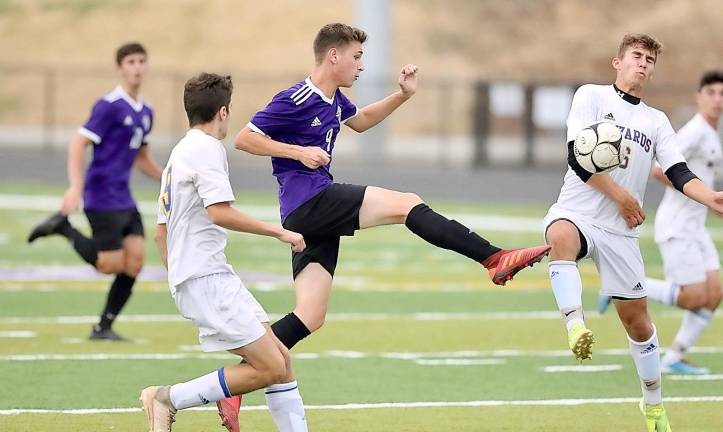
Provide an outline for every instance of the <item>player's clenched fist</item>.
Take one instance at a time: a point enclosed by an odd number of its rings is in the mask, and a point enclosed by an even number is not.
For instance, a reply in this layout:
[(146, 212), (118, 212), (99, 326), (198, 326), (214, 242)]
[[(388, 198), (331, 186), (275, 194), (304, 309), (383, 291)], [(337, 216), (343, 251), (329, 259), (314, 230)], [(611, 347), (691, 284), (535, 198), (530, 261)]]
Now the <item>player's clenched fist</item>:
[(398, 83), (402, 92), (405, 96), (410, 97), (416, 92), (417, 86), (417, 75), (418, 67), (413, 64), (406, 64), (402, 69), (399, 76)]
[(302, 252), (306, 247), (304, 239), (302, 235), (298, 233), (288, 230), (284, 230), (281, 235), (278, 239), (283, 242), (290, 244), (291, 248), (293, 252)]
[(319, 147), (301, 147), (301, 154), (298, 160), (308, 168), (315, 169), (321, 166), (326, 165), (330, 163), (331, 159), (328, 153)]

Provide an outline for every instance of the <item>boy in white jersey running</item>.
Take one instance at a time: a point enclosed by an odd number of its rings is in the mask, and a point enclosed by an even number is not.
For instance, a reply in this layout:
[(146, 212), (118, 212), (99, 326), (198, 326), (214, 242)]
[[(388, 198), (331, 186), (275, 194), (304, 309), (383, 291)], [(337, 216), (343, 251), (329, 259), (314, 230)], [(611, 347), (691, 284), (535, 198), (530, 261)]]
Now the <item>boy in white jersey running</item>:
[[(660, 361), (657, 335), (647, 311), (645, 277), (638, 241), (638, 226), (644, 221), (645, 215), (641, 205), (653, 160), (657, 161), (675, 188), (720, 214), (723, 210), (723, 193), (711, 190), (689, 170), (675, 143), (675, 134), (665, 114), (646, 105), (640, 99), (643, 88), (652, 77), (661, 47), (660, 43), (648, 35), (628, 34), (623, 38), (612, 64), (617, 73), (614, 85), (583, 85), (575, 94), (567, 122), (568, 160), (569, 166), (558, 200), (550, 209), (545, 219), (545, 238), (551, 246), (549, 271), (552, 288), (568, 332), (569, 346), (578, 360), (591, 358), (591, 347), (594, 341), (592, 331), (586, 328), (584, 321), (581, 280), (576, 261), (586, 257), (593, 258), (600, 275), (602, 293), (611, 297), (628, 336), (629, 346), (643, 390), (640, 406), (649, 432), (670, 432), (670, 428), (662, 402)], [(622, 133), (621, 166), (609, 174), (590, 174), (577, 163), (572, 151), (573, 142), (580, 130), (595, 122), (604, 120), (615, 123)]]
[[(658, 208), (655, 221), (655, 240), (659, 247), (663, 260), (666, 280), (646, 279), (648, 297), (667, 305), (675, 305), (687, 311), (673, 343), (661, 360), (663, 372), (683, 374), (709, 374), (708, 368), (694, 366), (682, 357), (709, 325), (723, 294), (719, 278), (719, 255), (710, 234), (705, 228), (707, 208), (689, 199), (674, 189), (660, 167), (654, 166), (652, 175), (668, 187)], [(698, 113), (677, 132), (677, 143), (690, 168), (706, 185), (713, 187), (717, 170), (720, 166), (722, 156), (721, 145), (717, 129), (723, 106), (723, 71), (710, 71), (701, 78), (696, 98)], [(606, 307), (610, 298), (601, 298), (601, 313)]]
[(156, 240), (162, 258), (168, 269), (169, 286), (179, 312), (199, 328), (199, 339), (203, 351), (228, 351), (244, 358), (246, 362), (225, 367), (190, 381), (169, 386), (155, 386), (144, 389), (140, 397), (151, 432), (170, 431), (176, 411), (243, 394), (265, 387), (267, 403), (279, 432), (307, 431), (303, 403), (291, 370), (289, 352), (270, 331), (267, 314), (242, 283), (225, 259), (226, 233), (222, 228), (274, 237), (291, 245), (292, 251), (299, 252), (305, 248), (304, 239), (300, 234), (254, 219), (235, 210), (229, 204), (235, 199), (229, 181), (226, 153), (221, 140), (227, 135), (232, 84), (230, 77), (203, 73), (187, 81), (184, 91), (184, 105), (191, 128), (174, 148), (164, 171), (160, 195)]

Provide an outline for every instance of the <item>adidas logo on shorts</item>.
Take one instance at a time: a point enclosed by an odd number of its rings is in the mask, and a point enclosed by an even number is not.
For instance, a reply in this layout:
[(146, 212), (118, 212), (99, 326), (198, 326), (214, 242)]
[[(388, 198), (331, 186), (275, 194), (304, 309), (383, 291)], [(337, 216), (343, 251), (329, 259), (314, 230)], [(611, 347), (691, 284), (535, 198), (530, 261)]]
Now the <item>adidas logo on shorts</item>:
[(644, 289), (641, 283), (639, 282), (631, 289), (634, 291), (640, 291)]

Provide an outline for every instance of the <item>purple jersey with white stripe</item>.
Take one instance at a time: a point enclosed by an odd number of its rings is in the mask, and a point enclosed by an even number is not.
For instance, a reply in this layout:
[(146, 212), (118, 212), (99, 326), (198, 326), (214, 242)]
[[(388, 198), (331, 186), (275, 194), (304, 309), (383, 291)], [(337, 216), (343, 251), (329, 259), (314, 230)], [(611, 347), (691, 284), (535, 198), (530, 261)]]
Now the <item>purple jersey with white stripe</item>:
[[(321, 147), (331, 156), (342, 124), (357, 114), (357, 107), (337, 89), (332, 99), (328, 98), (312, 83), (310, 77), (277, 94), (265, 108), (254, 115), (247, 126), (256, 132), (264, 134), (277, 141), (289, 144)], [(330, 172), (330, 164), (316, 169), (308, 168), (298, 161), (292, 159), (272, 157), (273, 173), (279, 184), (279, 195), (280, 211), (282, 222), (294, 210), (333, 184), (333, 178)]]
[(119, 86), (96, 102), (92, 110), (90, 118), (77, 132), (94, 142), (92, 160), (85, 174), (84, 209), (94, 211), (106, 211), (125, 210), (136, 206), (129, 188), (130, 175), (134, 160), (141, 146), (146, 144), (146, 138), (152, 128), (153, 120), (153, 111), (142, 101), (135, 101)]

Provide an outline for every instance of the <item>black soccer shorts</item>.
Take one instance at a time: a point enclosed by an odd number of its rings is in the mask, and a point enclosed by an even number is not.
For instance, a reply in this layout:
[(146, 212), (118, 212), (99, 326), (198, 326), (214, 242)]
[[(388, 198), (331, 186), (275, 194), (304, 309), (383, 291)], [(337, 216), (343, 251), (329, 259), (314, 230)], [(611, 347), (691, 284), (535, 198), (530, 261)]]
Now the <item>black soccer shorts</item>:
[(92, 211), (86, 210), (85, 213), (92, 229), (93, 237), (94, 242), (99, 251), (109, 251), (122, 249), (123, 240), (126, 236), (133, 235), (137, 235), (144, 236), (144, 230), (141, 216), (136, 207), (134, 207), (126, 210), (114, 211)]
[(310, 263), (317, 262), (333, 276), (337, 263), (340, 240), (340, 236), (353, 236), (355, 231), (359, 229), (359, 213), (364, 197), (366, 186), (336, 183), (315, 196), (289, 214), (283, 224), (284, 228), (300, 233), (305, 237), (306, 249), (300, 253), (292, 252), (292, 268), (294, 279)]

